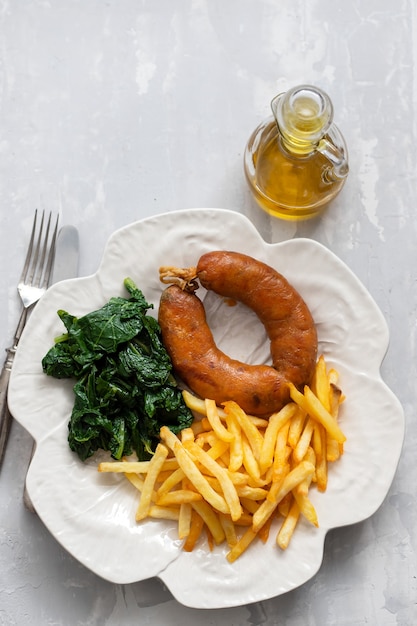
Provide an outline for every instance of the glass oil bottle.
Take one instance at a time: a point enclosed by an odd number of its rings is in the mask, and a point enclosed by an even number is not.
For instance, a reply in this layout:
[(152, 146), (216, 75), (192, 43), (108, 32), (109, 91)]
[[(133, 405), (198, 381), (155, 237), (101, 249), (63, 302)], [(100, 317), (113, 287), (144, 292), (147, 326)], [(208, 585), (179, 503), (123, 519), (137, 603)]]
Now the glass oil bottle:
[(245, 148), (244, 165), (246, 177), (255, 199), (263, 209), (274, 216), (289, 220), (303, 220), (317, 216), (341, 190), (346, 180), (349, 170), (346, 144), (340, 131), (333, 123), (333, 108), (331, 100), (325, 92), (313, 86), (301, 85), (275, 97), (271, 103), (273, 115), (254, 130)]

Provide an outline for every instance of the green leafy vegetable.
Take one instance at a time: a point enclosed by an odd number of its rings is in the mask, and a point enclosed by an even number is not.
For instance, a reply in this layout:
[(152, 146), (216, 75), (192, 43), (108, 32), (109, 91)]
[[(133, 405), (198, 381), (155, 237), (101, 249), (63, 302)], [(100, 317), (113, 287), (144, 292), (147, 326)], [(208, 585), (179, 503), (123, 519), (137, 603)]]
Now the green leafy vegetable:
[(161, 341), (159, 325), (156, 320), (146, 313), (153, 306), (147, 303), (142, 293), (129, 277), (124, 282), (130, 298), (114, 297), (100, 309), (78, 318), (62, 310), (57, 311), (67, 332), (56, 339), (55, 344), (41, 360), (44, 373), (57, 378), (76, 378), (74, 389), (75, 400), (69, 424), (68, 446), (84, 461), (98, 449), (109, 450), (115, 460), (135, 452), (140, 460), (150, 458), (159, 439), (159, 432), (162, 425), (167, 425), (176, 433), (192, 423), (192, 414), (184, 402), (180, 391), (172, 374), (172, 363)]

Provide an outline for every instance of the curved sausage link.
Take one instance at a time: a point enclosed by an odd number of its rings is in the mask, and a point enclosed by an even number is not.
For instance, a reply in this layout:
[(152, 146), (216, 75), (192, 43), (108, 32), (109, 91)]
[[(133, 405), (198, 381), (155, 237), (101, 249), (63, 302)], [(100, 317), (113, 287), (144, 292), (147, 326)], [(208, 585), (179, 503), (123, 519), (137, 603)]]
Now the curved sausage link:
[(217, 348), (212, 334), (207, 324), (204, 307), (197, 295), (183, 290), (177, 285), (170, 285), (161, 295), (158, 318), (161, 329), (163, 341), (173, 363), (175, 371), (184, 382), (200, 397), (215, 400), (217, 404), (233, 399), (248, 413), (255, 415), (269, 415), (283, 406), (289, 399), (288, 389), (284, 379), (274, 368), (264, 365), (248, 365), (236, 360), (232, 359)]
[(253, 310), (264, 325), (271, 344), (271, 355), (274, 368), (297, 386), (310, 383), (317, 357), (317, 333), (313, 318), (306, 304), (300, 295), (281, 274), (268, 265), (243, 254), (234, 252), (215, 251), (202, 255), (197, 266), (197, 274), (202, 286), (220, 295), (238, 300)]
[(310, 382), (317, 358), (317, 334), (309, 309), (299, 294), (282, 275), (269, 266), (246, 255), (234, 252), (214, 251), (201, 256), (197, 266), (197, 275), (202, 286), (222, 296), (238, 300), (252, 309), (263, 323), (270, 339), (273, 368), (265, 365), (248, 365), (232, 359), (218, 349), (206, 321), (204, 306), (197, 296), (173, 285), (165, 290), (161, 297), (158, 317), (164, 343), (177, 373), (192, 390), (202, 397), (211, 398), (219, 404), (230, 399), (235, 400), (246, 412), (256, 415), (266, 415), (278, 410), (288, 401), (289, 396), (286, 382), (290, 381), (299, 387)]

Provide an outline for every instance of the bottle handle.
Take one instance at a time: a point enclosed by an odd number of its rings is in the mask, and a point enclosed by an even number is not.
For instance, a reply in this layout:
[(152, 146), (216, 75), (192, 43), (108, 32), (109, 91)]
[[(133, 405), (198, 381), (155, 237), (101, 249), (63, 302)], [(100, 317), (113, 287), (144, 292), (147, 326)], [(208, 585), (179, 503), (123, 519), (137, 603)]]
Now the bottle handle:
[(319, 142), (316, 149), (327, 158), (331, 165), (326, 171), (325, 176), (328, 182), (335, 182), (343, 180), (348, 176), (349, 170), (348, 160), (345, 152), (334, 144), (333, 142), (329, 140), (328, 136), (324, 136)]

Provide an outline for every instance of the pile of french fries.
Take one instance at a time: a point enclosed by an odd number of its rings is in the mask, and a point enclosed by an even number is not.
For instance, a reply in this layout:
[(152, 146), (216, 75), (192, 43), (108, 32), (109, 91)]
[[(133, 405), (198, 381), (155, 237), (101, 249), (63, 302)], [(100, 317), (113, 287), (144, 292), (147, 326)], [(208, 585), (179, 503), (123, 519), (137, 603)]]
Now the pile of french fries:
[(338, 423), (339, 407), (344, 398), (338, 386), (338, 372), (333, 369), (328, 370), (324, 358), (320, 355), (311, 386), (306, 386), (302, 393), (290, 384), (291, 401), (280, 411), (265, 419), (247, 415), (234, 401), (227, 401), (221, 409), (210, 399), (201, 400), (188, 392), (183, 392), (185, 402), (199, 417), (178, 436), (162, 426), (159, 443), (150, 461), (103, 462), (98, 465), (99, 472), (121, 472), (141, 492), (135, 518), (138, 522), (150, 518), (177, 520), (179, 539), (183, 540), (183, 549), (191, 552), (204, 532), (210, 549), (225, 542), (228, 547), (227, 560), (233, 563), (257, 537), (266, 543), (273, 522), (279, 520), (276, 542), (281, 549), (287, 549), (301, 515), (314, 526), (318, 526), (317, 514), (309, 496), (310, 488), (314, 486), (323, 493), (327, 488), (329, 462), (334, 462), (341, 456), (346, 438)]

